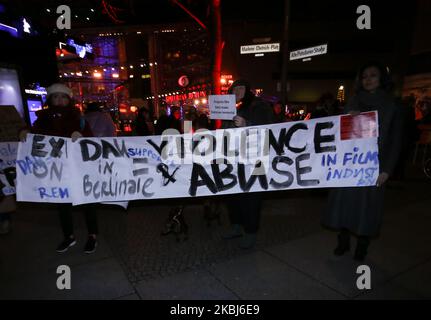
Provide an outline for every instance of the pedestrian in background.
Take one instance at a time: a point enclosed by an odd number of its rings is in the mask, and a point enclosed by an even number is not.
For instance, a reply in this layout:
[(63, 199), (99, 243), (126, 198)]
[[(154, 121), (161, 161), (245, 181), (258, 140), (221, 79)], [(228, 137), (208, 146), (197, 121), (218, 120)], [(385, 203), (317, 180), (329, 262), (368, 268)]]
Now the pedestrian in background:
[(96, 102), (90, 102), (87, 106), (84, 117), (88, 123), (94, 136), (97, 137), (113, 137), (117, 135), (116, 131), (116, 127), (111, 117), (108, 113), (103, 111), (99, 104)]
[(274, 103), (273, 108), (274, 123), (282, 123), (287, 121), (284, 108), (282, 103), (280, 102), (282, 101), (278, 101)]
[(154, 126), (152, 121), (150, 112), (147, 108), (143, 107), (141, 107), (138, 112), (137, 118), (136, 118), (134, 126), (134, 132), (136, 136), (149, 136), (154, 134)]

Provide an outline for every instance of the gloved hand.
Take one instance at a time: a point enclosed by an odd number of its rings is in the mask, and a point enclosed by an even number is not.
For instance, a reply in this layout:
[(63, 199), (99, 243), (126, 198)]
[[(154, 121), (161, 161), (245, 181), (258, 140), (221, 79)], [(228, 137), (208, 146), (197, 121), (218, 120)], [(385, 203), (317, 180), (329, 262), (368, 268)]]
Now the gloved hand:
[(246, 125), (246, 120), (242, 117), (238, 116), (234, 116), (236, 117), (233, 117), (233, 121), (234, 121), (236, 127), (245, 127)]
[(74, 131), (71, 136), (72, 140), (72, 142), (74, 142), (78, 139), (82, 137), (82, 134), (80, 132), (76, 131)]
[(349, 112), (349, 115), (356, 116), (360, 114), (360, 111), (356, 110), (353, 110)]
[(389, 178), (389, 174), (385, 172), (384, 172), (380, 173), (380, 174), (377, 179), (376, 186), (379, 187), (383, 185), (388, 179)]
[(30, 131), (26, 129), (22, 130), (19, 133), (19, 140), (22, 142), (26, 142), (27, 134), (31, 132)]

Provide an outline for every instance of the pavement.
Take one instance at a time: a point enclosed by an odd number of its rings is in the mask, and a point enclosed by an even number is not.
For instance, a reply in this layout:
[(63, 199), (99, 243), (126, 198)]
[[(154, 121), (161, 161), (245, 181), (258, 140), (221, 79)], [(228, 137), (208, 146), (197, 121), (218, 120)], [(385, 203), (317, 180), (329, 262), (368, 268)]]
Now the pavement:
[[(431, 299), (431, 196), (431, 182), (417, 172), (402, 183), (391, 183), (387, 189), (384, 222), (380, 236), (372, 241), (367, 259), (362, 263), (354, 262), (352, 253), (337, 258), (331, 253), (336, 245), (336, 233), (325, 229), (320, 224), (320, 217), (326, 203), (326, 190), (302, 190), (265, 193), (261, 227), (256, 248), (249, 250), (238, 249), (239, 240), (223, 240), (221, 236), (228, 226), (226, 210), (221, 208), (221, 225), (213, 221), (209, 227), (203, 217), (202, 199), (197, 198), (187, 204), (184, 215), (189, 226), (189, 240), (178, 243), (172, 235), (162, 237), (160, 233), (171, 208), (175, 205), (175, 201), (158, 200), (133, 202), (127, 211), (115, 206), (99, 206), (100, 233), (98, 250), (89, 256), (82, 251), (87, 237), (84, 220), (77, 207), (75, 216), (77, 245), (61, 255), (54, 250), (62, 239), (55, 207), (49, 204), (20, 203), (13, 220), (12, 233), (0, 237), (0, 299), (88, 299), (153, 300), (157, 299), (178, 300), (230, 300), (265, 299), (274, 300), (297, 299), (329, 299), (334, 300), (357, 299)], [(71, 269), (71, 290), (57, 289), (57, 267), (65, 264)], [(360, 290), (357, 286), (357, 269), (360, 264), (369, 266), (371, 273), (371, 289)]]

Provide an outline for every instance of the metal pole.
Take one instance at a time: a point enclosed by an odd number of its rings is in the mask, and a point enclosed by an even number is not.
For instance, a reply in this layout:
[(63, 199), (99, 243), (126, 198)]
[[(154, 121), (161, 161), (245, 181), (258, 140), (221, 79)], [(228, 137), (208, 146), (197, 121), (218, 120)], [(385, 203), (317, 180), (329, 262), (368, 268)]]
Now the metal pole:
[(149, 35), (149, 58), (153, 65), (150, 69), (151, 85), (151, 92), (154, 97), (153, 102), (154, 111), (154, 115), (158, 118), (160, 115), (160, 106), (159, 89), (158, 66), (153, 63), (157, 61), (157, 42), (156, 35), (153, 33)]
[(283, 105), (286, 105), (288, 101), (287, 84), (287, 67), (289, 59), (288, 42), (288, 33), (289, 29), (288, 27), (289, 23), (290, 11), (290, 0), (285, 0), (285, 13), (284, 17), (285, 17), (283, 32), (282, 53), (282, 57), (281, 80), (281, 97)]
[(223, 50), (222, 35), (221, 14), (220, 9), (220, 0), (212, 0), (213, 14), (214, 39), (214, 61), (212, 79), (213, 77), (213, 94), (221, 94), (221, 85), (220, 80), (221, 76), (222, 54)]

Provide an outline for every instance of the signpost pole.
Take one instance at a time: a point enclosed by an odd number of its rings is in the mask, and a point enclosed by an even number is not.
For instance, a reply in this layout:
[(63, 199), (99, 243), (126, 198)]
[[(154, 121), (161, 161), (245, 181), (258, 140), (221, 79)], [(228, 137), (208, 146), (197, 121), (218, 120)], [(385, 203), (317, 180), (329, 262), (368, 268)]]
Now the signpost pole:
[(287, 65), (289, 60), (288, 43), (288, 30), (290, 11), (290, 0), (285, 0), (285, 19), (283, 33), (283, 39), (281, 51), (282, 53), (282, 57), (281, 80), (281, 97), (283, 105), (286, 105), (288, 101), (287, 92)]

